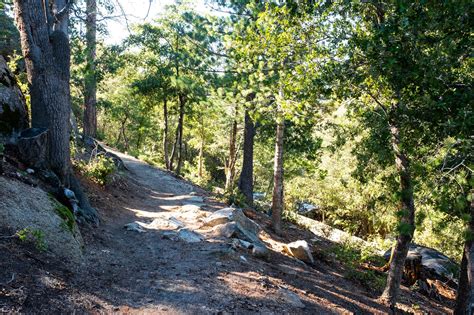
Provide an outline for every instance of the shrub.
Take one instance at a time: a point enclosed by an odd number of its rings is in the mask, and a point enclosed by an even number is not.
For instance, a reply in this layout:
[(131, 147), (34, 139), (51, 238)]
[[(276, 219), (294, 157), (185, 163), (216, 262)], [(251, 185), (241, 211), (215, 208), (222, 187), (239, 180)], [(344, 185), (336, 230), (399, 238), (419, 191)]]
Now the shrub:
[(103, 155), (98, 155), (94, 158), (93, 158), (87, 162), (85, 161), (79, 161), (75, 163), (76, 168), (80, 171), (81, 174), (90, 179), (94, 182), (102, 186), (104, 186), (108, 181), (110, 175), (115, 172), (116, 168), (113, 160)]

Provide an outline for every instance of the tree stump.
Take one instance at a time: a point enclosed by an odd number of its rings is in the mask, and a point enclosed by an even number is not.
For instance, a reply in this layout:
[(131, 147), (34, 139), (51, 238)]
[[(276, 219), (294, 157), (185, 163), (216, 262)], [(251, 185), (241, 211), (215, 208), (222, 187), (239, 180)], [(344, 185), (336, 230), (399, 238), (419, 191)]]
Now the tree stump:
[(415, 284), (418, 279), (420, 279), (421, 275), (422, 265), (422, 255), (418, 253), (410, 252), (409, 252), (405, 261), (405, 266), (404, 270), (403, 279), (406, 284), (406, 285), (411, 286)]
[(47, 167), (48, 129), (44, 128), (30, 128), (22, 131), (19, 135), (17, 143), (19, 153), (21, 161), (27, 165), (34, 168), (41, 169)]

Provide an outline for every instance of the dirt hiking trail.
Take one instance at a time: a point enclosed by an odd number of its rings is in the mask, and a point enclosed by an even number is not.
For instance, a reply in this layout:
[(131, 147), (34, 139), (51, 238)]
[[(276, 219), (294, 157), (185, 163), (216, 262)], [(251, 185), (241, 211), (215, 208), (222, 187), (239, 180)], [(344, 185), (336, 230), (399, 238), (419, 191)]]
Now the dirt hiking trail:
[[(214, 235), (210, 230), (201, 228), (201, 220), (215, 211), (227, 207), (200, 188), (127, 155), (114, 151), (123, 161), (128, 170), (104, 188), (83, 181), (93, 204), (100, 212), (102, 222), (98, 228), (83, 228), (85, 244), (85, 263), (74, 272), (57, 268), (52, 261), (40, 262), (22, 257), (12, 258), (11, 267), (16, 273), (16, 285), (23, 288), (24, 298), (20, 307), (9, 309), (27, 313), (158, 314), (330, 314), (354, 313), (359, 314), (388, 313), (388, 309), (379, 304), (375, 293), (345, 278), (338, 264), (317, 260), (313, 268), (281, 253), (275, 244), (268, 260), (259, 259), (242, 249), (232, 249), (232, 240)], [(403, 303), (410, 306), (413, 301), (422, 306), (426, 305), (431, 313), (445, 313), (447, 309), (440, 305), (435, 305), (423, 297), (405, 290)], [(275, 243), (314, 238), (310, 232), (302, 231), (291, 226), (285, 229), (285, 239), (273, 237)], [(200, 239), (189, 243), (178, 238), (178, 229), (187, 231)], [(268, 217), (257, 213), (253, 219), (268, 232)], [(131, 223), (137, 230), (127, 230), (124, 226)], [(39, 271), (31, 273), (32, 267)]]

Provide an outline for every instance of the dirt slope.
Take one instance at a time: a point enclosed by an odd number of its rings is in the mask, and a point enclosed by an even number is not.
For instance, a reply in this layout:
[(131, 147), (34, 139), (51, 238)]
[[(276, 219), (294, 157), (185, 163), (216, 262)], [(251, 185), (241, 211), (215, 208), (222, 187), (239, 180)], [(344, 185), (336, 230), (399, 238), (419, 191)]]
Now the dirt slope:
[[(18, 244), (7, 244), (0, 240), (0, 248), (6, 255), (0, 263), (0, 311), (19, 311), (29, 313), (59, 313), (180, 314), (249, 314), (255, 313), (272, 314), (334, 314), (353, 313), (358, 314), (385, 313), (389, 311), (377, 302), (375, 294), (343, 277), (340, 267), (317, 260), (315, 268), (304, 265), (276, 251), (271, 254), (269, 261), (258, 260), (242, 250), (230, 251), (229, 240), (214, 237), (205, 230), (200, 230), (199, 218), (226, 206), (214, 200), (208, 193), (193, 185), (126, 155), (114, 152), (123, 159), (129, 171), (104, 189), (85, 182), (94, 205), (98, 208), (102, 218), (101, 227), (82, 231), (86, 246), (84, 256), (86, 261), (77, 274), (58, 268), (58, 262), (33, 258), (17, 250)], [(173, 226), (159, 225), (145, 229), (146, 233), (125, 230), (123, 225), (136, 221), (146, 225), (157, 219), (165, 221), (172, 216), (191, 230), (198, 230), (206, 239), (195, 244), (167, 238), (166, 233)], [(441, 314), (448, 312), (447, 308), (405, 290), (404, 297), (404, 309), (411, 309), (411, 304), (417, 304), (419, 309)], [(293, 238), (312, 237), (310, 232), (300, 231), (294, 232), (294, 228), (287, 231), (288, 240), (274, 239), (278, 241), (289, 241)], [(256, 216), (256, 220), (264, 227), (268, 223), (264, 216)], [(296, 297), (303, 303), (304, 307), (300, 306)], [(8, 281), (14, 273), (14, 280)]]

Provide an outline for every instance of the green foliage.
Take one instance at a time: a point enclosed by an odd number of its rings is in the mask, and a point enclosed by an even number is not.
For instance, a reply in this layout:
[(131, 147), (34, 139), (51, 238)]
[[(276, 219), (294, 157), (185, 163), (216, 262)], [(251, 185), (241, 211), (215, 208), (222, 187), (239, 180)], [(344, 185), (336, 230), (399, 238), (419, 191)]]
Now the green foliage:
[(359, 282), (366, 287), (380, 292), (385, 286), (385, 276), (375, 270), (365, 269), (361, 267), (364, 265), (382, 266), (386, 261), (379, 255), (375, 251), (373, 247), (363, 246), (349, 242), (343, 242), (345, 243), (333, 245), (330, 251), (335, 254), (338, 261), (342, 262), (346, 269), (346, 278)]
[(25, 228), (16, 232), (16, 235), (20, 241), (25, 242), (29, 242), (34, 244), (36, 248), (40, 251), (46, 251), (47, 249), (47, 245), (44, 238), (44, 233), (42, 230), (36, 229)]
[(113, 159), (107, 157), (101, 154), (99, 154), (87, 161), (81, 160), (75, 160), (74, 166), (78, 169), (81, 174), (90, 179), (94, 182), (102, 186), (106, 185), (111, 175), (116, 171), (116, 167), (114, 163)]
[[(214, 2), (231, 13), (220, 17), (199, 15), (187, 1), (168, 6), (162, 15), (152, 22), (134, 26), (130, 37), (120, 46), (109, 47), (98, 42), (97, 61), (99, 133), (105, 142), (157, 166), (165, 167), (165, 156), (175, 151), (174, 168), (178, 157), (177, 134), (180, 106), (184, 102), (183, 149), (181, 175), (208, 189), (224, 191), (228, 169), (231, 130), (237, 122), (234, 185), (237, 181), (242, 162), (243, 117), (246, 111), (257, 125), (254, 150), (254, 191), (266, 195), (255, 203), (257, 208), (268, 210), (272, 191), (275, 126), (280, 121), (285, 121), (286, 135), (284, 140), (285, 218), (293, 222), (299, 203), (309, 203), (317, 207), (312, 217), (365, 239), (385, 241), (400, 233), (413, 234), (415, 242), (438, 249), (456, 259), (460, 258), (468, 216), (469, 192), (473, 185), (472, 172), (474, 165), (472, 135), (474, 120), (472, 113), (472, 59), (468, 56), (472, 46), (470, 14), (473, 8), (465, 1), (326, 1), (308, 4), (219, 0)], [(74, 64), (72, 68), (74, 111), (77, 117), (82, 117), (84, 77), (88, 74), (81, 28), (75, 24), (72, 45)], [(400, 134), (399, 147), (408, 159), (413, 186), (401, 191), (389, 124), (397, 126)], [(108, 161), (94, 160), (76, 166), (102, 185), (111, 171)], [(400, 210), (400, 200), (413, 194), (416, 211), (416, 229), (400, 222), (408, 212)], [(229, 203), (244, 206), (242, 195), (232, 192), (225, 196)], [(165, 135), (165, 103), (167, 114), (167, 129)], [(364, 281), (365, 274), (355, 274)]]
[(72, 233), (74, 230), (75, 223), (75, 219), (74, 215), (72, 211), (52, 197), (51, 198), (54, 204), (56, 213), (63, 219), (62, 227)]

